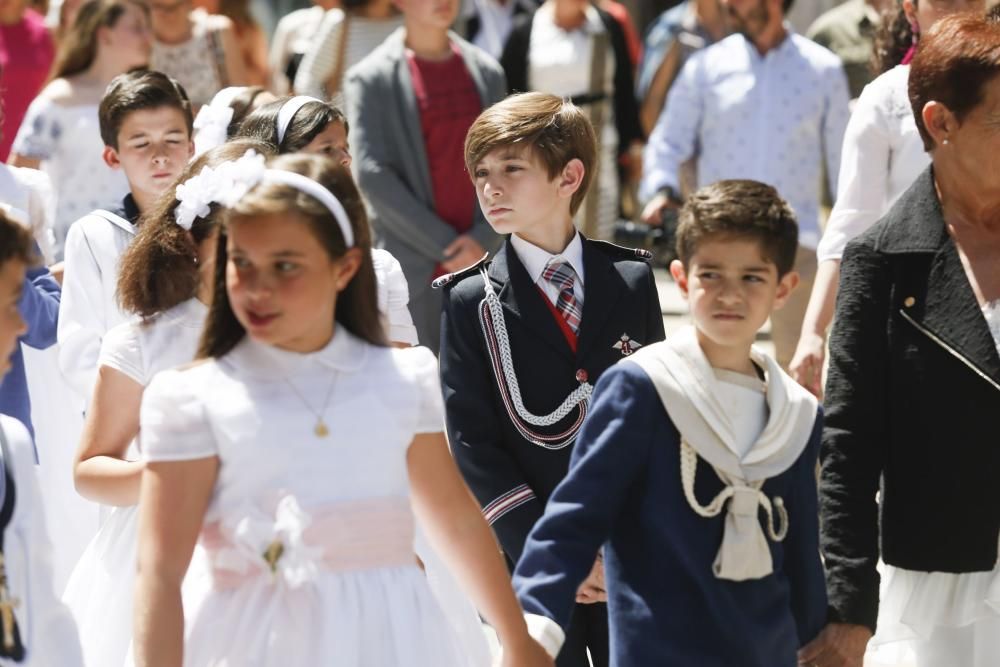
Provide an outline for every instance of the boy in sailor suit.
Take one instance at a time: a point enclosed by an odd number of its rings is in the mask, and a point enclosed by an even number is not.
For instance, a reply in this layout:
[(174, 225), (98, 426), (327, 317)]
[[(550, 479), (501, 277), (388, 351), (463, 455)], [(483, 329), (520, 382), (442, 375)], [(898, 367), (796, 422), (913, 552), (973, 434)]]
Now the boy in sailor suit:
[[(0, 414), (0, 666), (75, 667), (82, 665), (81, 651), (75, 623), (67, 608), (59, 602), (54, 590), (51, 554), (34, 466), (34, 453), (31, 439), (25, 426), (12, 417)], [(26, 269), (38, 260), (33, 251), (34, 244), (29, 231), (0, 212), (0, 379), (11, 369), (10, 359), (27, 327), (18, 310), (18, 304), (25, 285)]]
[(191, 136), (193, 122), (190, 102), (180, 84), (160, 72), (137, 70), (117, 76), (111, 81), (98, 109), (102, 139), (105, 144), (104, 159), (112, 169), (121, 169), (128, 179), (130, 190), (118, 207), (97, 210), (78, 220), (70, 227), (65, 246), (65, 269), (58, 327), (59, 363), (66, 380), (79, 395), (88, 402), (96, 377), (101, 340), (106, 332), (126, 320), (115, 299), (119, 257), (134, 237), (141, 217), (180, 174), (195, 151)]
[[(484, 111), (471, 127), (465, 145), (466, 162), (487, 220), (498, 233), (511, 235), (491, 262), (483, 261), (459, 273), (439, 279), (438, 286), (447, 286), (442, 324), (440, 363), (448, 429), (453, 454), (511, 564), (519, 560), (529, 531), (542, 514), (547, 499), (566, 472), (574, 442), (598, 377), (618, 360), (664, 337), (662, 315), (647, 252), (586, 239), (574, 229), (573, 218), (590, 184), (595, 165), (596, 143), (593, 128), (580, 109), (551, 95), (530, 93), (512, 96)], [(569, 601), (572, 617), (565, 645), (556, 662), (561, 667), (585, 667), (588, 647), (596, 666), (607, 665), (608, 645), (603, 570), (596, 548)]]
[(570, 618), (576, 586), (588, 576), (594, 554), (604, 545), (613, 666), (692, 665), (700, 667), (794, 667), (798, 650), (821, 631), (827, 614), (824, 576), (819, 555), (815, 467), (822, 419), (815, 399), (786, 375), (774, 360), (752, 348), (755, 335), (774, 309), (782, 306), (798, 280), (793, 268), (798, 232), (792, 211), (772, 187), (752, 181), (722, 181), (695, 192), (682, 211), (672, 275), (688, 299), (694, 326), (681, 330), (664, 343), (646, 346), (607, 371), (599, 382), (566, 477), (551, 495), (545, 514), (531, 532), (513, 579), (534, 636), (556, 654)]

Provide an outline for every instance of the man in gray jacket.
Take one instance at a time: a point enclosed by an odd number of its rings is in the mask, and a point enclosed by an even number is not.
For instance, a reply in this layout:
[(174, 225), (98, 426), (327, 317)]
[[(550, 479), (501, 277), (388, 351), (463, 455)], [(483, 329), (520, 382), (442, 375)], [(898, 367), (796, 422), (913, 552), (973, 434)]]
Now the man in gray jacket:
[(503, 71), (490, 56), (448, 30), (458, 14), (458, 0), (450, 0), (443, 10), (439, 0), (396, 0), (404, 16), (404, 25), (347, 73), (343, 89), (350, 124), (356, 177), (371, 207), (373, 223), (385, 248), (399, 260), (410, 288), (410, 308), (420, 343), (436, 351), (439, 347), (441, 295), (429, 286), (435, 277), (467, 267), (500, 244), (479, 208), (474, 188), (464, 166), (464, 139), (469, 127), (481, 111), (507, 95)]

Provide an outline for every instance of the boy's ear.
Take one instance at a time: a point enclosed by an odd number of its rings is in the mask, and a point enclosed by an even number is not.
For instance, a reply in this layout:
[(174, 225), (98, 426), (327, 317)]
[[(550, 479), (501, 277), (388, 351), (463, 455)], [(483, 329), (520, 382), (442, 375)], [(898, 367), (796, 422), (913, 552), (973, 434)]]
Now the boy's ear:
[(800, 281), (800, 274), (796, 271), (790, 271), (779, 280), (777, 285), (773, 310), (777, 310), (783, 307), (794, 290), (798, 285)]
[(117, 170), (121, 169), (121, 162), (117, 152), (112, 146), (105, 146), (102, 155), (104, 161), (107, 166), (113, 170)]
[(669, 266), (669, 270), (674, 280), (684, 297), (687, 298), (688, 294), (688, 284), (686, 271), (682, 262), (678, 259), (674, 259)]
[(189, 161), (194, 157), (195, 153), (195, 144), (192, 137), (189, 140), (189, 144), (188, 157)]
[(585, 167), (580, 159), (574, 158), (565, 165), (559, 177), (559, 192), (567, 198), (571, 198), (580, 188), (585, 175)]

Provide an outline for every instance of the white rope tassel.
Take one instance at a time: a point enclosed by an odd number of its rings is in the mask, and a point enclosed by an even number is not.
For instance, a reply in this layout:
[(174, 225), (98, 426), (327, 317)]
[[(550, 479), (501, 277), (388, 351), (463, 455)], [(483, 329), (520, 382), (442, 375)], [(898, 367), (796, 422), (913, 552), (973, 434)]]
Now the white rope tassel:
[[(698, 459), (698, 454), (688, 442), (682, 439), (680, 449), (680, 463), (683, 491), (689, 506), (700, 516), (712, 519), (721, 513), (727, 501), (735, 495), (737, 488), (729, 484), (706, 506), (701, 505), (696, 498), (694, 491), (695, 477)], [(767, 515), (766, 527), (768, 534), (773, 541), (780, 542), (785, 539), (788, 529), (788, 515), (781, 496), (775, 496), (772, 503), (771, 499), (761, 491), (763, 481), (757, 481), (748, 486), (758, 493), (758, 501)], [(774, 511), (778, 516), (778, 528), (775, 527)]]
[[(513, 363), (511, 348), (501, 303), (492, 286), (486, 270), (480, 269), (485, 285), (485, 297), (483, 301), (489, 313), (488, 322), (484, 309), (480, 308), (480, 318), (487, 344), (499, 358), (499, 369), (494, 362), (494, 369), (497, 374), (497, 381), (502, 384), (501, 389), (505, 388), (510, 400), (510, 406), (523, 421), (533, 426), (551, 426), (561, 421), (577, 408), (585, 410), (593, 392), (593, 386), (588, 382), (582, 382), (561, 404), (556, 410), (546, 415), (536, 415), (527, 410), (523, 403)], [(548, 449), (558, 449), (566, 446), (574, 440), (582, 419), (556, 443), (551, 443), (539, 438), (536, 434), (524, 433), (531, 441)], [(523, 431), (517, 420), (513, 420), (518, 429)]]

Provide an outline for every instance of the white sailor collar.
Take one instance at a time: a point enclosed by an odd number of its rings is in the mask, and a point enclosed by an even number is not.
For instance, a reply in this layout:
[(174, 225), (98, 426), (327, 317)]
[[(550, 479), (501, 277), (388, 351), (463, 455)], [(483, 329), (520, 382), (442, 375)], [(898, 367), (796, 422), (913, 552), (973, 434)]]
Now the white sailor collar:
[(542, 279), (542, 275), (546, 267), (552, 259), (557, 258), (564, 260), (573, 268), (581, 285), (585, 285), (583, 253), (583, 247), (580, 234), (576, 233), (563, 251), (554, 255), (525, 240), (513, 233), (510, 238), (511, 244), (519, 259), (525, 268), (533, 283), (539, 283)]
[(367, 357), (369, 345), (342, 326), (338, 324), (331, 339), (326, 346), (312, 353), (300, 353), (284, 350), (267, 344), (256, 342), (247, 335), (224, 359), (246, 374), (262, 379), (281, 379), (293, 376), (314, 373), (320, 369), (348, 373), (358, 372), (364, 365)]

